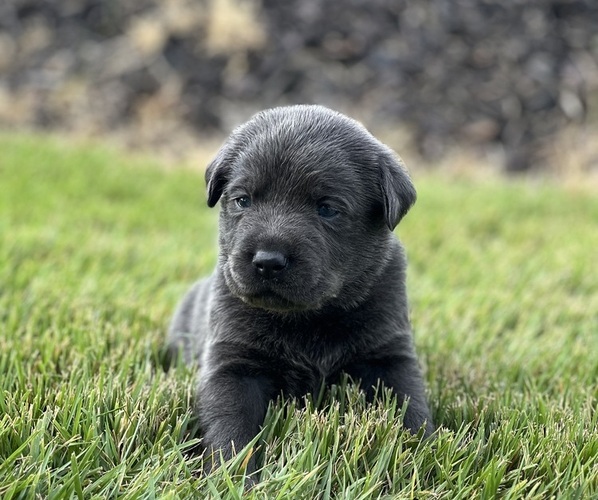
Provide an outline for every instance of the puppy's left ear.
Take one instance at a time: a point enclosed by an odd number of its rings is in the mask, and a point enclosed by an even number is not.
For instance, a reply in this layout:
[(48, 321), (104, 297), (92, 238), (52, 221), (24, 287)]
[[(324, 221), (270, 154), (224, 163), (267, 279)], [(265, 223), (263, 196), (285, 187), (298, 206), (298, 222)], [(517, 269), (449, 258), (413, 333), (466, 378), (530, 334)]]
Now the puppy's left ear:
[(379, 163), (381, 178), (381, 186), (385, 220), (388, 227), (392, 231), (416, 201), (416, 191), (414, 186), (400, 157), (387, 147), (384, 147), (384, 151), (379, 154)]

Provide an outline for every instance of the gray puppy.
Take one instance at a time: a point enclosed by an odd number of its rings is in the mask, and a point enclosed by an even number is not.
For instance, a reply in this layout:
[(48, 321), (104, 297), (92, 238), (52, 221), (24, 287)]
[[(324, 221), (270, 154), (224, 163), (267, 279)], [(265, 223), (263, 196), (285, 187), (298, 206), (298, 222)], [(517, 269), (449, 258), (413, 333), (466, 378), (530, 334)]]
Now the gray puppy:
[(179, 304), (169, 330), (169, 351), (182, 352), (186, 362), (199, 362), (198, 410), (206, 448), (221, 451), (226, 459), (257, 435), (269, 402), (281, 393), (297, 397), (317, 392), (322, 383), (336, 383), (344, 372), (358, 382), (371, 400), (380, 381), (394, 391), (401, 402), (409, 398), (403, 424), (414, 433), (423, 426), (426, 437), (433, 431), (422, 379), (412, 342), (405, 285), (405, 255), (392, 231), (417, 198), (415, 190), (399, 158), (356, 121), (323, 107), (302, 105), (264, 110), (232, 133), (206, 171), (209, 207), (221, 200), (218, 266), (210, 277), (196, 283)]

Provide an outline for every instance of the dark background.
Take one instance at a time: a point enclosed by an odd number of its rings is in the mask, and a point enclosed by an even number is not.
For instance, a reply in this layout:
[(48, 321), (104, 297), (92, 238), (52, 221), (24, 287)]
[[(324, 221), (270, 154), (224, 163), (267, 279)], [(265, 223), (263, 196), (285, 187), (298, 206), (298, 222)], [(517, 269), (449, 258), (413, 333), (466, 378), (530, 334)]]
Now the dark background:
[[(359, 0), (1, 0), (0, 5), (0, 127), (13, 129), (32, 128), (95, 136), (124, 134), (135, 147), (183, 149), (187, 143), (221, 137), (260, 108), (293, 103), (322, 103), (355, 116), (395, 147), (406, 141), (424, 158), (434, 162), (456, 147), (493, 155), (504, 170), (513, 172), (550, 168), (550, 147), (564, 130), (595, 130), (598, 100), (598, 0), (425, 0), (419, 1)], [(584, 158), (580, 169), (596, 169), (597, 157)], [(583, 141), (593, 141), (591, 133)]]

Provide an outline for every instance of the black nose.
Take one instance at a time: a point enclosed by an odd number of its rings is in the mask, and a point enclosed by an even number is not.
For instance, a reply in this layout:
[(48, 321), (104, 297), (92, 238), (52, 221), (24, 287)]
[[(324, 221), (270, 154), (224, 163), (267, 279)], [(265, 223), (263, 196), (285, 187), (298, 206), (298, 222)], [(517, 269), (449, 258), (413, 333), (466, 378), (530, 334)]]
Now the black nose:
[(288, 266), (288, 258), (280, 252), (276, 251), (269, 251), (259, 250), (253, 257), (252, 263), (257, 273), (266, 279), (270, 279), (282, 275)]

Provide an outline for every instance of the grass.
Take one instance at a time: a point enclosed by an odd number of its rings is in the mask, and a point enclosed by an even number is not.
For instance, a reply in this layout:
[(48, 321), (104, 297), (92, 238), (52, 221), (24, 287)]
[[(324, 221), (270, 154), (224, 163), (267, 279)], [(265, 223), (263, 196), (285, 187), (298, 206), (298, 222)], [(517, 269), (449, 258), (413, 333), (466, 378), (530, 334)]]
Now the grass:
[(549, 186), (495, 182), (448, 181), (438, 177), (416, 176), (420, 200), (397, 230), (410, 255), (409, 288), (416, 341), (429, 385), (429, 399), (439, 430), (437, 440), (425, 443), (401, 431), (401, 409), (390, 399), (368, 408), (353, 387), (334, 387), (324, 403), (300, 408), (293, 403), (272, 405), (262, 435), (268, 444), (258, 451), (265, 464), (259, 484), (244, 494), (242, 471), (249, 449), (210, 475), (201, 475), (201, 458), (191, 452), (198, 441), (197, 424), (190, 411), (194, 373), (181, 366), (166, 374), (158, 367), (165, 327), (177, 300), (195, 278), (210, 271), (216, 258), (216, 213), (205, 208), (201, 175), (186, 170), (168, 171), (151, 162), (127, 158), (97, 147), (75, 146), (43, 137), (0, 135), (0, 492), (1, 498), (241, 498), (481, 498), (589, 498), (598, 496), (598, 282), (596, 275), (598, 240), (598, 198)]

